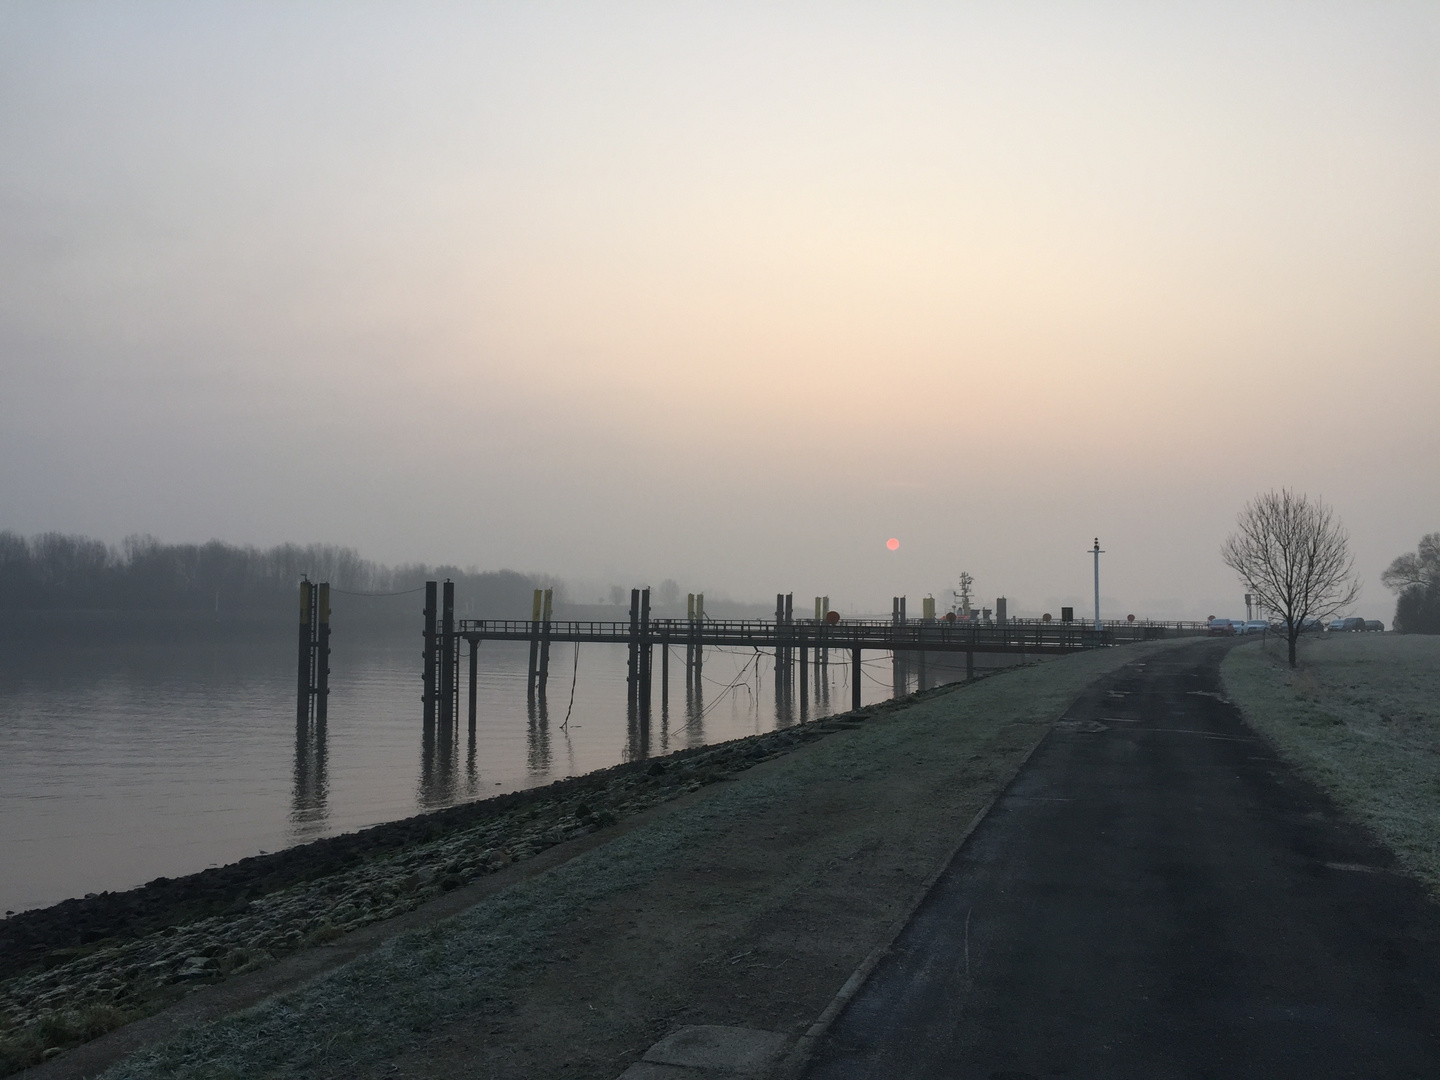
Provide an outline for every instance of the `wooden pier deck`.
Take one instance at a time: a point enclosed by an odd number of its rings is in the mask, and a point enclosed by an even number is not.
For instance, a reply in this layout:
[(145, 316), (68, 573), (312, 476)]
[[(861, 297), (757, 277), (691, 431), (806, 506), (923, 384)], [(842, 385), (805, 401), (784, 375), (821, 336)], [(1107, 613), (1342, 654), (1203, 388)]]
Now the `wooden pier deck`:
[[(524, 641), (530, 643), (527, 695), (543, 712), (552, 643), (625, 644), (628, 654), (627, 686), (631, 716), (648, 731), (655, 646), (660, 646), (662, 705), (667, 702), (672, 647), (683, 648), (686, 687), (698, 703), (706, 649), (747, 649), (774, 655), (777, 716), (789, 715), (792, 695), (798, 687), (801, 718), (806, 714), (808, 665), (814, 663), (817, 694), (834, 649), (851, 664), (852, 709), (861, 708), (862, 653), (885, 652), (893, 658), (896, 697), (908, 692), (908, 670), (913, 663), (922, 689), (927, 685), (927, 658), (932, 654), (965, 654), (965, 679), (974, 678), (974, 654), (1017, 654), (1023, 660), (1160, 638), (1204, 633), (1204, 623), (1101, 622), (1005, 619), (1003, 597), (993, 621), (935, 615), (933, 600), (926, 598), (923, 618), (906, 618), (904, 597), (894, 597), (892, 618), (842, 619), (825, 597), (815, 597), (815, 619), (795, 619), (792, 594), (777, 594), (775, 619), (712, 619), (705, 614), (703, 593), (688, 596), (686, 618), (653, 618), (648, 587), (632, 589), (628, 620), (611, 621), (554, 619), (552, 589), (535, 589), (531, 619), (456, 619), (454, 583), (429, 581), (425, 585), (422, 713), (425, 730), (449, 732), (460, 716), (462, 642), (468, 642), (468, 710), (471, 733), (476, 727), (479, 648), (484, 641)], [(304, 581), (301, 590), (297, 715), (297, 731), (304, 735), (312, 724), (322, 731), (325, 726), (329, 647), (329, 585)]]
[(787, 623), (770, 620), (722, 620), (650, 619), (646, 623), (558, 620), (459, 620), (455, 634), (474, 645), (486, 640), (545, 640), (559, 642), (628, 644), (637, 639), (644, 645), (695, 643), (703, 646), (772, 649), (780, 647), (879, 650), (908, 650), (1062, 654), (1090, 648), (1105, 647), (1185, 632), (1176, 627), (1153, 624), (1110, 624), (1097, 631), (1086, 624), (1009, 620), (1005, 624), (910, 620), (904, 623), (878, 619), (842, 621), (834, 624), (804, 620)]
[(698, 679), (706, 648), (738, 648), (774, 652), (778, 690), (785, 692), (797, 679), (802, 703), (806, 695), (807, 664), (828, 665), (831, 650), (841, 650), (853, 665), (852, 708), (860, 708), (862, 652), (883, 651), (896, 657), (897, 671), (914, 658), (923, 674), (928, 653), (966, 654), (966, 678), (973, 677), (975, 653), (1004, 653), (1044, 657), (1200, 631), (1198, 625), (1123, 621), (1107, 624), (1012, 619), (985, 622), (938, 618), (906, 619), (899, 604), (894, 619), (841, 619), (833, 611), (824, 619), (794, 619), (789, 596), (778, 595), (776, 619), (719, 620), (707, 618), (691, 602), (695, 617), (681, 619), (651, 618), (648, 590), (633, 590), (630, 617), (627, 621), (559, 620), (549, 618), (549, 598), (537, 595), (535, 617), (529, 620), (453, 619), (448, 605), (427, 651), (455, 675), (439, 674), (442, 713), (458, 714), (459, 639), (470, 643), (470, 686), (475, 684), (478, 647), (485, 641), (528, 641), (531, 645), (529, 693), (544, 695), (551, 643), (623, 644), (628, 648), (630, 701), (643, 716), (649, 714), (654, 647), (662, 649), (662, 696), (667, 695), (671, 646), (684, 647), (687, 684)]

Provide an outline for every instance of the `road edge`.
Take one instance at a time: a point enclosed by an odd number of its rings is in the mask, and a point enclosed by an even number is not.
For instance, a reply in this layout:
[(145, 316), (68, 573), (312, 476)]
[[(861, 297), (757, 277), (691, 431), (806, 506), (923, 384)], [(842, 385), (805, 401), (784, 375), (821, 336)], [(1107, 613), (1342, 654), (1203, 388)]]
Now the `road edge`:
[(891, 924), (880, 942), (859, 964), (814, 1023), (800, 1037), (771, 1074), (768, 1080), (798, 1080), (812, 1060), (819, 1043), (842, 1012), (858, 994), (882, 959), (888, 954), (943, 875), (949, 870), (979, 826), (995, 806), (1009, 791), (1036, 751), (1052, 733), (1054, 725), (1073, 707), (1073, 700), (1029, 748), (1004, 786), (981, 807), (963, 830), (957, 841), (919, 886), (911, 903)]

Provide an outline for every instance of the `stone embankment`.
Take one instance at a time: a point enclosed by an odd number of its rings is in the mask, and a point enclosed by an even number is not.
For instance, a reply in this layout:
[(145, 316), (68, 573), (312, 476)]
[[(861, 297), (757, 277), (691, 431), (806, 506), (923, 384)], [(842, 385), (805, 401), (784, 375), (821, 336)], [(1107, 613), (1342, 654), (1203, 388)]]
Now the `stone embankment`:
[(192, 987), (260, 968), (299, 950), (324, 944), (358, 928), (406, 913), (440, 895), (567, 840), (585, 835), (794, 749), (873, 710), (640, 762), (309, 844), (178, 879), (161, 879), (129, 892), (98, 895), (11, 917), (0, 924), (0, 1075), (6, 1075), (166, 1006)]

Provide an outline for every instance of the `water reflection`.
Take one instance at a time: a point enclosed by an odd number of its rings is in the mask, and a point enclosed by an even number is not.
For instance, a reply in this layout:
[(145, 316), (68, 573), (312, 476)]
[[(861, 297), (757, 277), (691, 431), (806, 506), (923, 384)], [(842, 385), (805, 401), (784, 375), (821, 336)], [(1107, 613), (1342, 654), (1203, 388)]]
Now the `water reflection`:
[(460, 770), (459, 753), (461, 739), (458, 728), (458, 718), (447, 722), (422, 720), (422, 746), (420, 775), (417, 790), (417, 803), (424, 810), (452, 805), (456, 802), (477, 797), (479, 785), (475, 728), (469, 727), (463, 777)]
[(545, 775), (550, 772), (552, 760), (550, 740), (548, 705), (547, 698), (542, 686), (539, 694), (527, 698), (527, 769), (533, 775)]
[(631, 761), (642, 760), (650, 756), (650, 728), (648, 710), (642, 709), (635, 696), (631, 695), (627, 702), (627, 735), (626, 758)]
[[(663, 653), (651, 724), (628, 726), (624, 649), (576, 650), (570, 684), (551, 711), (537, 700), (533, 724), (524, 707), (529, 642), (487, 642), (476, 686), (477, 726), (421, 729), (413, 625), (402, 633), (365, 635), (346, 625), (336, 640), (327, 726), (297, 723), (295, 638), (287, 605), (285, 623), (274, 631), (186, 625), (184, 634), (127, 615), (102, 634), (37, 633), (0, 624), (0, 843), (0, 909), (27, 907), (197, 869), (426, 810), (611, 766), (632, 753), (638, 759), (771, 729), (770, 656), (758, 660), (751, 650), (700, 650), (675, 642), (667, 695)], [(810, 702), (810, 720), (835, 706), (849, 708), (849, 662), (837, 651), (835, 671), (822, 667), (820, 689)], [(867, 700), (881, 696), (883, 676), (866, 679)], [(464, 680), (459, 718), (468, 717), (469, 680)]]
[(705, 744), (704, 715), (705, 711), (703, 689), (702, 670), (698, 664), (687, 668), (686, 700), (684, 733), (687, 747), (693, 748)]
[(305, 717), (296, 723), (292, 803), (290, 818), (292, 836), (298, 843), (324, 834), (328, 826), (328, 792), (327, 759), (328, 740), (325, 719), (312, 721)]

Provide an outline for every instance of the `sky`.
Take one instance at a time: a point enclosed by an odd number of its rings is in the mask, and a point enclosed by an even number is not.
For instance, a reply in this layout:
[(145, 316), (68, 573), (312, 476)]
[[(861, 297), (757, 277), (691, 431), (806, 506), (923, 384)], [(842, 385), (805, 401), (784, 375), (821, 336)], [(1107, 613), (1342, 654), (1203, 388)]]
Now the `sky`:
[(1325, 499), (1348, 527), (1364, 593), (1355, 613), (1388, 620), (1394, 608), (1378, 574), (1440, 522), (1440, 4), (1404, 4), (70, 3), (12, 0), (0, 7), (0, 528), (193, 541), (347, 543), (372, 558), (556, 573), (585, 594), (664, 580), (738, 599), (826, 594), (841, 611), (887, 611), (893, 594), (942, 600), (965, 569), (983, 600), (1007, 595), (1012, 615), (1092, 605), (1092, 543), (1100, 538), (1102, 613), (1156, 618), (1243, 617), (1242, 588), (1218, 552), (1246, 500), (1282, 485)]

